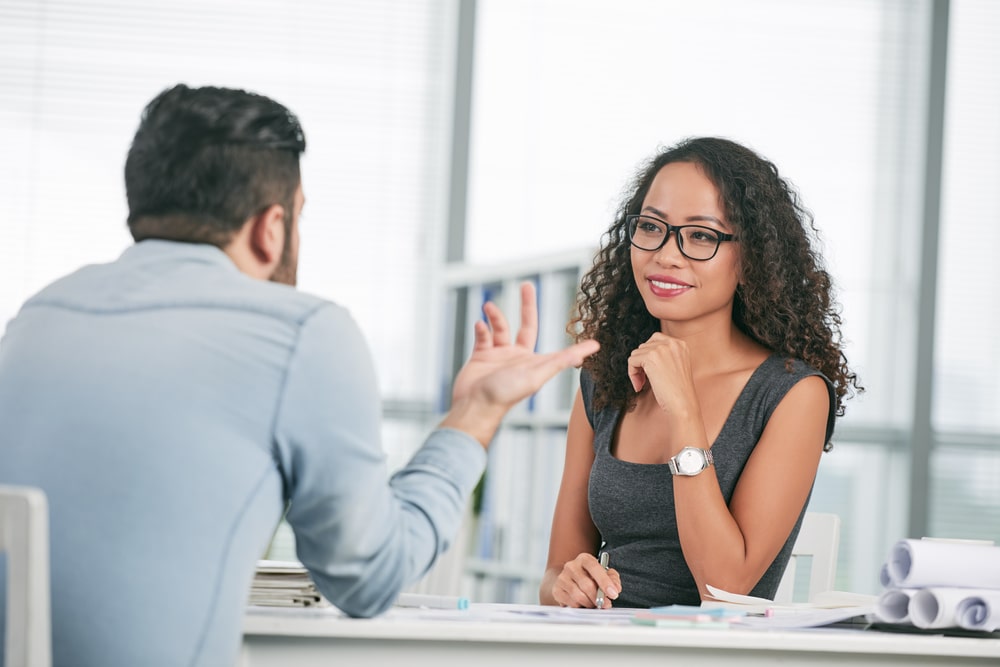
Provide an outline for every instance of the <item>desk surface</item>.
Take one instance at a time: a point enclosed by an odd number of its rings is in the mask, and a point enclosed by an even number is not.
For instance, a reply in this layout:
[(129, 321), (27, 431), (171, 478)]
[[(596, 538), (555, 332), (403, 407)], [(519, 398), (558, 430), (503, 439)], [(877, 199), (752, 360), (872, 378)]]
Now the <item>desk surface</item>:
[(785, 631), (736, 629), (713, 630), (646, 627), (623, 624), (499, 621), (430, 610), (394, 610), (377, 619), (350, 619), (329, 611), (279, 610), (253, 610), (245, 619), (241, 666), (288, 665), (303, 667), (338, 664), (403, 665), (413, 662), (441, 665), (505, 665), (545, 664), (570, 659), (573, 665), (606, 665), (623, 660), (632, 665), (718, 665), (730, 660), (739, 665), (799, 664), (804, 665), (958, 665), (1000, 665), (1000, 639), (950, 637), (830, 628)]

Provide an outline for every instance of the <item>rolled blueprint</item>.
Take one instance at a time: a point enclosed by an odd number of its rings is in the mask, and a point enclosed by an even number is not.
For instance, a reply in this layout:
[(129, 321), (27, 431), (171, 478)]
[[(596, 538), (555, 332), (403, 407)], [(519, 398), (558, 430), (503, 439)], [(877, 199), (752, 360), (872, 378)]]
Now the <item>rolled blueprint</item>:
[(1000, 629), (1000, 591), (988, 590), (981, 591), (971, 591), (969, 595), (958, 603), (955, 614), (959, 626), (968, 630), (977, 630), (992, 632)]
[(887, 589), (881, 593), (876, 602), (875, 609), (875, 615), (881, 622), (904, 624), (910, 623), (909, 608), (910, 601), (917, 589)]
[(911, 622), (914, 626), (924, 629), (934, 629), (958, 627), (957, 610), (960, 603), (970, 596), (970, 589), (937, 587), (917, 590), (911, 598), (908, 609)]
[(991, 544), (954, 542), (931, 540), (904, 539), (894, 544), (887, 563), (888, 577), (894, 588), (961, 587), (980, 589), (1000, 589), (1000, 548)]
[(888, 563), (883, 563), (880, 569), (879, 576), (879, 582), (884, 589), (892, 588), (893, 584), (891, 577), (889, 573)]

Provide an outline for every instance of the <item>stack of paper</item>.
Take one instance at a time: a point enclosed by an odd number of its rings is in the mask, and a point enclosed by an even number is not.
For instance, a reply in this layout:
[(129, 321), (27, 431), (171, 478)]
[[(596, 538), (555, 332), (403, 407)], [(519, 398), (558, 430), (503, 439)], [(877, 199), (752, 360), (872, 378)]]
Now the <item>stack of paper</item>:
[(927, 630), (958, 628), (965, 630), (992, 632), (1000, 630), (1000, 548), (989, 542), (962, 540), (938, 540), (925, 538), (921, 540), (909, 539), (901, 540), (894, 545), (882, 569), (881, 580), (884, 589), (878, 600), (875, 616), (884, 623), (910, 625)]
[(299, 562), (287, 561), (261, 560), (258, 564), (251, 588), (249, 604), (258, 606), (301, 607), (328, 606), (329, 604), (319, 593), (305, 568)]
[(742, 626), (768, 629), (816, 627), (854, 621), (860, 619), (867, 623), (867, 617), (873, 613), (876, 601), (875, 596), (840, 591), (830, 591), (816, 595), (811, 603), (799, 603), (779, 604), (764, 598), (735, 594), (708, 585), (707, 588), (713, 600), (703, 600), (701, 607), (708, 610), (716, 609), (741, 610), (747, 615), (737, 621)]

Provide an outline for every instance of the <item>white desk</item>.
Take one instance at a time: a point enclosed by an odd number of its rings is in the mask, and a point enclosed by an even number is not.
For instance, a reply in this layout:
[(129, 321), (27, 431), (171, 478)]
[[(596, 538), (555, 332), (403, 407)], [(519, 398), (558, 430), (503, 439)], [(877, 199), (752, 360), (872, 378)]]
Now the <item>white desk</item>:
[(888, 633), (836, 628), (788, 631), (676, 629), (623, 625), (603, 625), (443, 619), (391, 612), (377, 619), (354, 619), (279, 609), (262, 613), (253, 612), (246, 616), (240, 667), (346, 665), (404, 667), (410, 664), (470, 667), (570, 664), (575, 667), (624, 664), (630, 667), (645, 665), (732, 665), (736, 667), (763, 665), (876, 665), (925, 666), (1000, 665), (1000, 639)]

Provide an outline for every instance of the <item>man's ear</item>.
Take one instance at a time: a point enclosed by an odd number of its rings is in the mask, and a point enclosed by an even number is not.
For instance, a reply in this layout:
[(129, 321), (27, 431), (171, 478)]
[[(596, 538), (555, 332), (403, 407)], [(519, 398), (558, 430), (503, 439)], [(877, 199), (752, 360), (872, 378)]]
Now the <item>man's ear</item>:
[(262, 265), (271, 270), (279, 264), (285, 244), (285, 229), (284, 220), (285, 212), (283, 206), (277, 204), (273, 204), (252, 219), (249, 238), (250, 246), (256, 260)]

